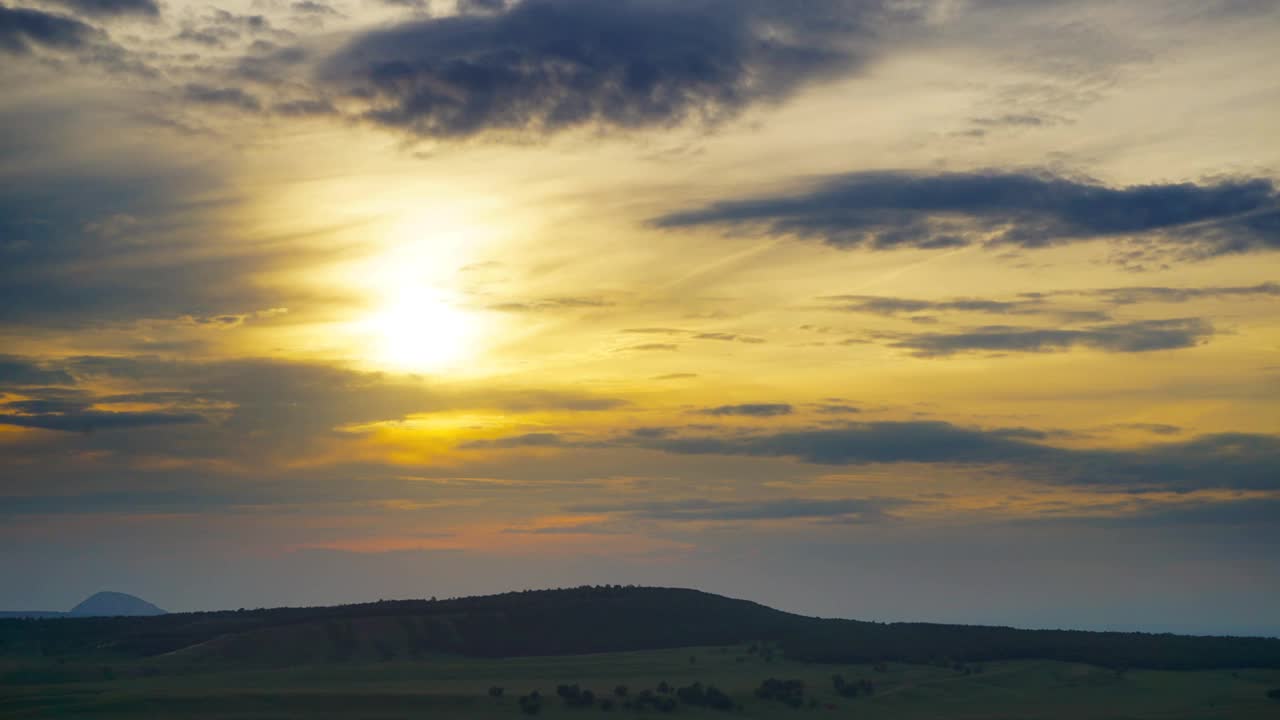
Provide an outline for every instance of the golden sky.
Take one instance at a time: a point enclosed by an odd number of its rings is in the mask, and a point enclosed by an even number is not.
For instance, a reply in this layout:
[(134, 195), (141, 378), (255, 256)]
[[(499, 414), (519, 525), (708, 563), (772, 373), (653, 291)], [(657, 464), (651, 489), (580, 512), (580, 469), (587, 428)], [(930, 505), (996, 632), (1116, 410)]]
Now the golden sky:
[(1280, 633), (1263, 597), (1280, 589), (1280, 190), (1280, 82), (1265, 70), (1280, 59), (1280, 14), (1269, 1), (917, 0), (258, 0), (210, 4), (180, 0), (4, 0), (0, 17), (0, 574), (29, 580), (0, 588), (0, 606), (60, 608), (109, 585), (174, 610), (413, 597), (598, 582), (692, 585), (806, 612), (865, 618)]

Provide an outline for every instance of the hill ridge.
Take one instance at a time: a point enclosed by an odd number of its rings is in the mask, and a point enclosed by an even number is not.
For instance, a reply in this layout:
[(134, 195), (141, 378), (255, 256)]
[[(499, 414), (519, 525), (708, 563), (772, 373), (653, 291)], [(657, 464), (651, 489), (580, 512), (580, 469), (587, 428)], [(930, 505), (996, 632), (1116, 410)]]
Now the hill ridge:
[(564, 655), (764, 642), (797, 659), (832, 662), (905, 661), (909, 662), (988, 661), (1007, 659), (1052, 659), (1111, 666), (1180, 669), (1235, 667), (1280, 667), (1280, 639), (1181, 636), (1166, 634), (1039, 630), (929, 623), (884, 623), (803, 616), (756, 603), (692, 589), (610, 585), (521, 591), (437, 600), (390, 600), (345, 605), (167, 614), (151, 617), (74, 618), (0, 622), (0, 653), (6, 648), (37, 648), (48, 654), (71, 654), (97, 648), (125, 656), (181, 658), (183, 662), (250, 662), (284, 665), (369, 659), (413, 659), (438, 652), (483, 657)]

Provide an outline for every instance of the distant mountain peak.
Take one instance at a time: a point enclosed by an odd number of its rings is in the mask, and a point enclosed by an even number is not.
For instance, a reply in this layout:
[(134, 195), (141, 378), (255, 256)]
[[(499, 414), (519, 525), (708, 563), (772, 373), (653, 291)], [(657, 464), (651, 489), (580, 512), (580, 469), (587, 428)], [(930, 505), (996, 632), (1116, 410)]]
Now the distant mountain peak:
[(73, 616), (145, 616), (166, 614), (166, 611), (138, 597), (124, 593), (108, 591), (102, 591), (94, 594), (73, 608), (69, 614)]

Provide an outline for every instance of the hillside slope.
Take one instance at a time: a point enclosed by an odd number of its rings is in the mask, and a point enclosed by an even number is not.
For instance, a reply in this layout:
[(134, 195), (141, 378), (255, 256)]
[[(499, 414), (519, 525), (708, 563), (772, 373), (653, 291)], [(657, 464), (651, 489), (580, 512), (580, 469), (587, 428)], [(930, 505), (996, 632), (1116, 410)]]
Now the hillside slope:
[(748, 602), (691, 590), (608, 586), (514, 593), (439, 601), (396, 601), (357, 605), (131, 617), (0, 621), (0, 653), (57, 656), (97, 653), (196, 663), (253, 663), (288, 665), (370, 659), (411, 659), (435, 652), (482, 657), (561, 655), (763, 642), (775, 645), (793, 659), (832, 662), (902, 661), (919, 662), (1052, 659), (1118, 667), (1178, 669), (1238, 667), (1280, 667), (1280, 640), (1062, 631), (1032, 631), (1007, 628), (906, 623), (887, 624), (802, 617)]

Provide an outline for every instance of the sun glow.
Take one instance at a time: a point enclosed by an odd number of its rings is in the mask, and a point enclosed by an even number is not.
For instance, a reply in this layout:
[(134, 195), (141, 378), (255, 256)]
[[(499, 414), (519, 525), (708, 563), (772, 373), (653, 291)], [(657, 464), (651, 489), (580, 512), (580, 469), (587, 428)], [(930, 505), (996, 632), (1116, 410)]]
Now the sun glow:
[(378, 250), (357, 264), (343, 264), (338, 281), (349, 284), (371, 301), (350, 326), (358, 354), (370, 368), (416, 373), (456, 373), (473, 370), (485, 338), (490, 334), (492, 318), (471, 301), (466, 271), (502, 235), (480, 210), (461, 202), (435, 205), (397, 214), (379, 232)]
[(446, 292), (416, 287), (403, 287), (393, 291), (379, 309), (366, 320), (365, 327), (372, 343), (371, 352), (378, 364), (408, 371), (440, 371), (455, 367), (474, 353), (478, 332), (478, 317), (458, 307)]

